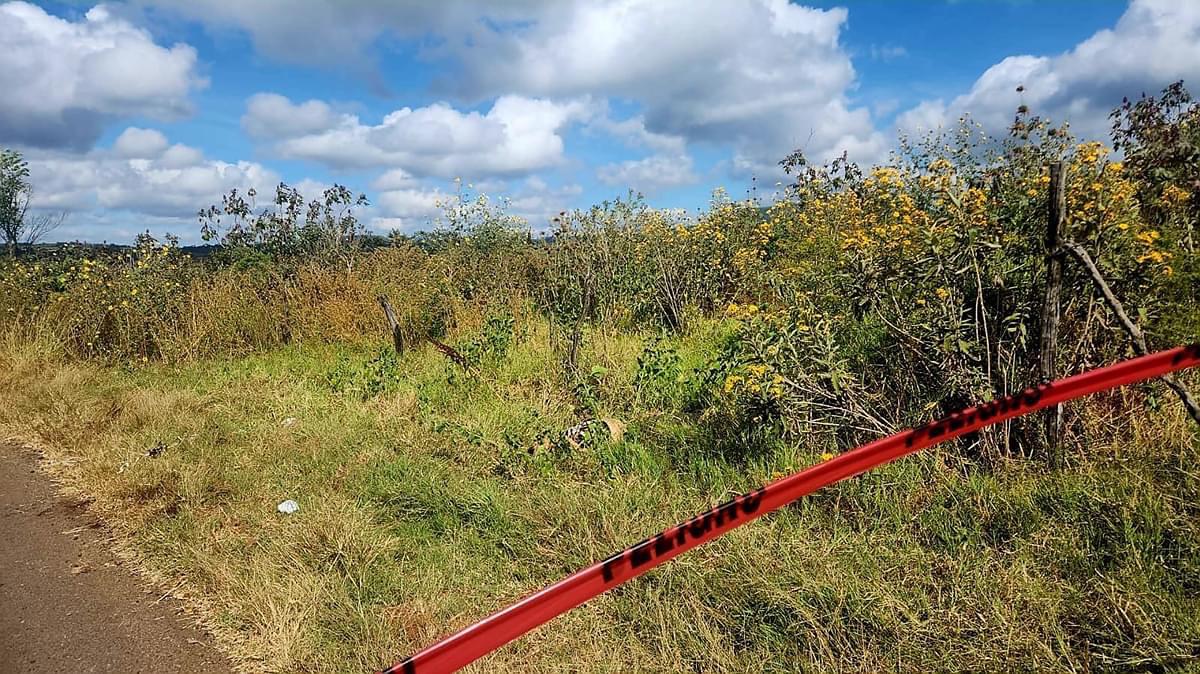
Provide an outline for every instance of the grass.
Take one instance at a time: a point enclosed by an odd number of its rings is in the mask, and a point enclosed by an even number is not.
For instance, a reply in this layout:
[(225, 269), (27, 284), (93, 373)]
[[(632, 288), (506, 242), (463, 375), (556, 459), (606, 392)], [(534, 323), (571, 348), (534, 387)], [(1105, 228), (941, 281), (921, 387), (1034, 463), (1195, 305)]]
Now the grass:
[[(670, 396), (652, 403), (632, 385), (645, 334), (592, 334), (583, 361), (604, 366), (596, 411), (629, 424), (623, 441), (554, 448), (542, 442), (576, 422), (571, 392), (558, 378), (545, 323), (528, 318), (509, 353), (472, 380), (428, 347), (404, 354), (382, 392), (368, 397), (330, 385), (330, 372), (371, 361), (380, 345), (293, 346), (242, 358), (117, 369), (70, 362), (40, 341), (0, 343), (0, 429), (45, 449), (49, 467), (116, 529), (124, 546), (151, 578), (184, 596), (245, 671), (354, 672), (379, 668), (563, 576), (771, 477), (816, 462), (823, 448), (776, 443), (742, 455), (722, 452), (711, 430)], [(1092, 437), (1110, 437), (1057, 471), (1018, 460), (987, 467), (972, 463), (954, 446), (940, 447), (829, 489), (704, 546), (567, 614), (475, 665), (473, 671), (755, 671), (1054, 669), (1073, 670), (1196, 669), (1200, 651), (1200, 445), (1181, 411), (1169, 404), (1104, 431), (1103, 398), (1084, 408)], [(720, 324), (707, 324), (676, 344), (686, 371), (714, 350)], [(288, 497), (301, 503), (300, 513), (284, 517), (274, 507)], [(160, 442), (166, 449), (154, 459), (146, 451)]]

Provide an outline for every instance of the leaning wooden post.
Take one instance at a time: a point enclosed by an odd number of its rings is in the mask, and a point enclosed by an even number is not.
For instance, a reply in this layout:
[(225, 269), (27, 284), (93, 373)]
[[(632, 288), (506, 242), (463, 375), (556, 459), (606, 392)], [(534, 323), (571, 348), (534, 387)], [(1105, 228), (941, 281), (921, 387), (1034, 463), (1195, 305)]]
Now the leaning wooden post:
[(402, 354), (404, 345), (403, 335), (398, 321), (391, 305), (385, 295), (378, 295), (378, 301), (384, 312), (391, 331), (395, 350), (397, 354)]
[[(1062, 281), (1062, 232), (1066, 211), (1066, 191), (1067, 173), (1065, 163), (1060, 160), (1050, 165), (1050, 183), (1046, 240), (1046, 280), (1044, 301), (1041, 316), (1041, 331), (1039, 349), (1039, 376), (1042, 381), (1051, 381), (1057, 377), (1056, 364), (1057, 338), (1060, 315), (1060, 297)], [(1044, 420), (1044, 432), (1045, 446), (1052, 464), (1059, 465), (1061, 461), (1062, 404), (1046, 409)]]

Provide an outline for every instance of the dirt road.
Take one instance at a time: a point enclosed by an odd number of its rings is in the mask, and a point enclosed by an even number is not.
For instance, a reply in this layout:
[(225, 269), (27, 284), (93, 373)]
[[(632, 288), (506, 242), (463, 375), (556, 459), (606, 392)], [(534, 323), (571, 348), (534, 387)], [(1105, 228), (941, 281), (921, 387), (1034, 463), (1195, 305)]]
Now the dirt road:
[(232, 670), (227, 660), (213, 647), (211, 637), (186, 623), (174, 601), (145, 591), (143, 583), (123, 567), (109, 549), (104, 532), (82, 507), (57, 497), (47, 476), (37, 471), (32, 453), (0, 442), (0, 674), (37, 674), (68, 671), (76, 672), (229, 674)]

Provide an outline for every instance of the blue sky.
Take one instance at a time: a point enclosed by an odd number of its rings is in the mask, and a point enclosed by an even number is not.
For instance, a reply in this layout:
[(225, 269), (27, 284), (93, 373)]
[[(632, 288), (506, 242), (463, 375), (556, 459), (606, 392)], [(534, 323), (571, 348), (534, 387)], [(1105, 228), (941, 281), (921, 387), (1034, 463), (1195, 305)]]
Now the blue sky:
[(1125, 95), (1156, 91), (1171, 81), (1200, 76), (1200, 3), (1166, 0), (1033, 2), (760, 0), (533, 0), (382, 3), (371, 0), (132, 0), (123, 4), (0, 2), (0, 89), (0, 145), (22, 149), (31, 162), (38, 208), (69, 211), (58, 238), (125, 241), (144, 229), (196, 240), (195, 212), (232, 188), (267, 190), (282, 179), (315, 196), (334, 181), (367, 193), (373, 205), (361, 214), (378, 232), (426, 228), (457, 177), (494, 197), (506, 196), (536, 230), (561, 208), (582, 207), (638, 189), (653, 205), (694, 210), (705, 205), (714, 188), (723, 187), (735, 198), (745, 195), (752, 175), (767, 193), (781, 177), (775, 163), (798, 146), (818, 160), (847, 152), (862, 163), (884, 162), (900, 131), (918, 133), (970, 113), (989, 130), (1002, 131), (1019, 101), (1058, 119), (1067, 118), (1081, 135), (1104, 137), (1106, 113)]

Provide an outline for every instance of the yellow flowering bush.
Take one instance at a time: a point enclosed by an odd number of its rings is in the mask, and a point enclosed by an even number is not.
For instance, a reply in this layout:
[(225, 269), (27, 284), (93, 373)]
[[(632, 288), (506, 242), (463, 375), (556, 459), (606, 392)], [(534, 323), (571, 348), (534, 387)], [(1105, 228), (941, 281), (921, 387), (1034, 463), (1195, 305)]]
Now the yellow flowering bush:
[(114, 254), (73, 252), (70, 248), (54, 253), (50, 259), (27, 264), (18, 262), (9, 268), (0, 279), (0, 283), (12, 291), (6, 313), (35, 312), (39, 321), (53, 329), (69, 352), (82, 356), (137, 363), (161, 357), (163, 348), (158, 339), (161, 326), (175, 323), (191, 284), (194, 270), (173, 240), (163, 244), (143, 234), (134, 249)]
[[(803, 163), (788, 197), (765, 211), (771, 237), (765, 288), (749, 302), (728, 304), (723, 314), (736, 325), (713, 380), (720, 408), (747, 427), (769, 423), (792, 435), (826, 432), (859, 440), (925, 420), (931, 411), (947, 413), (968, 403), (1000, 395), (1036, 376), (1038, 322), (1043, 295), (1051, 161), (1065, 159), (1068, 179), (1066, 220), (1062, 237), (1082, 244), (1102, 268), (1114, 290), (1152, 318), (1157, 310), (1155, 286), (1171, 276), (1181, 246), (1178, 228), (1171, 234), (1143, 219), (1135, 182), (1101, 143), (1072, 145), (1068, 134), (1042, 120), (1019, 118), (1010, 139), (985, 139), (969, 121), (950, 138), (935, 135), (905, 147), (890, 165), (864, 172), (841, 160), (818, 170)], [(1090, 279), (1078, 265), (1067, 259), (1061, 310), (1063, 354), (1078, 361), (1070, 369), (1112, 358), (1124, 349), (1122, 336), (1087, 326), (1097, 307)], [(1012, 435), (983, 437), (988, 451), (1011, 451)], [(1163, 190), (1164, 205), (1189, 201), (1177, 190)]]

